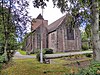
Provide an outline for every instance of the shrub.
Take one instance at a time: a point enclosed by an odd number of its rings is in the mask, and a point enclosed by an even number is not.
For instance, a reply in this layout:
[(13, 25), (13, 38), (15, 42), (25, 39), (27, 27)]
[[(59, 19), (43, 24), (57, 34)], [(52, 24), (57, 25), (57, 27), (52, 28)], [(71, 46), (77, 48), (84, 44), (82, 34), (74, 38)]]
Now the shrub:
[[(51, 49), (45, 48), (47, 49), (43, 49), (43, 61), (45, 61), (45, 54), (53, 54), (53, 50)], [(38, 49), (36, 53), (37, 53), (36, 57), (39, 62), (40, 60), (40, 50)]]
[(1, 75), (2, 65), (2, 63), (0, 63), (0, 75)]
[(75, 75), (100, 75), (100, 62), (95, 61), (91, 63), (90, 66), (84, 69), (81, 69), (78, 74)]
[(1, 54), (0, 57), (0, 73), (2, 68), (2, 63), (4, 62), (4, 58)]
[(19, 50), (17, 51), (21, 53), (19, 54), (26, 55), (26, 51), (22, 50)]
[[(39, 62), (40, 60), (40, 53), (41, 52), (37, 53), (36, 57)], [(45, 61), (45, 57), (43, 53), (43, 61)]]
[(83, 43), (85, 44), (82, 44), (82, 50), (88, 50), (89, 48), (88, 44), (87, 43)]
[(92, 55), (87, 53), (87, 54), (84, 55), (87, 57), (92, 57)]
[(44, 49), (45, 54), (53, 54), (53, 50), (51, 49), (45, 48), (47, 49)]

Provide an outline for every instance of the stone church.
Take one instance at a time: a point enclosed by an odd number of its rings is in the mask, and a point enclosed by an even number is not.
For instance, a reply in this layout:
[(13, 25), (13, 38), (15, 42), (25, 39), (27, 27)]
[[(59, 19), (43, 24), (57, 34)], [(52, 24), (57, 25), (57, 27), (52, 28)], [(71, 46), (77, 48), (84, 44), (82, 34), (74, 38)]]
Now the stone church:
[(63, 16), (49, 25), (48, 24), (48, 20), (44, 20), (44, 19), (40, 13), (37, 18), (33, 19), (31, 25), (31, 32), (27, 37), (25, 43), (26, 41), (24, 48), (27, 52), (33, 52), (33, 54), (36, 50), (42, 48), (40, 47), (45, 48), (53, 49), (54, 52), (64, 52), (77, 51), (81, 49), (81, 40), (80, 31), (78, 27), (77, 26), (73, 27), (71, 27), (71, 23), (69, 19), (71, 16), (68, 14)]

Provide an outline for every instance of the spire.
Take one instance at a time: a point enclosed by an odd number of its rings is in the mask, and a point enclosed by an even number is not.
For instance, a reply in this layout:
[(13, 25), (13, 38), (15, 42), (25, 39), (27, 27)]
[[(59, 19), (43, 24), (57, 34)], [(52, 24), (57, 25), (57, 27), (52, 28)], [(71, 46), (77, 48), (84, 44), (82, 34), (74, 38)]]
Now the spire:
[(43, 16), (42, 16), (40, 13), (36, 19), (43, 19), (44, 20)]

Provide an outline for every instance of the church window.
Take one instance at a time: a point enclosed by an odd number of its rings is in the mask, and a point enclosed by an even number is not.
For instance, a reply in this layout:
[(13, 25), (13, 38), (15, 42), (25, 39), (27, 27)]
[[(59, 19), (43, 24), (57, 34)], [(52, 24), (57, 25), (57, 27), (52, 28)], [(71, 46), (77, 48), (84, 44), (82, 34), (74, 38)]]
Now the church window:
[(40, 34), (37, 34), (37, 48), (40, 48), (41, 43), (40, 45), (41, 41), (41, 37)]
[(67, 39), (70, 40), (74, 40), (74, 29), (70, 27), (68, 27), (67, 30)]
[(51, 40), (55, 40), (55, 34), (53, 34), (55, 33), (51, 34)]

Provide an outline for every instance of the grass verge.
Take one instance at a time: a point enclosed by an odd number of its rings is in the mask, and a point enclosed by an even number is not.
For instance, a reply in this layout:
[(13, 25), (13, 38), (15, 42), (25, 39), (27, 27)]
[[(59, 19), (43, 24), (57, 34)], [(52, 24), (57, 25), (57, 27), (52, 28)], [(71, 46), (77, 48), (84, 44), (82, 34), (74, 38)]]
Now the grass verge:
[[(26, 51), (20, 50), (17, 51), (21, 53), (19, 54), (26, 55)], [(35, 56), (37, 54), (31, 54), (29, 55)]]
[(19, 54), (26, 55), (26, 51), (20, 50), (17, 51), (21, 53)]
[(20, 59), (14, 60), (13, 64), (14, 63), (15, 64), (10, 67), (8, 67), (8, 68), (1, 71), (1, 75), (65, 75), (65, 74), (70, 72), (70, 67), (62, 66), (61, 64), (57, 65), (59, 64), (43, 64), (39, 63), (36, 59), (21, 59), (19, 60)]

